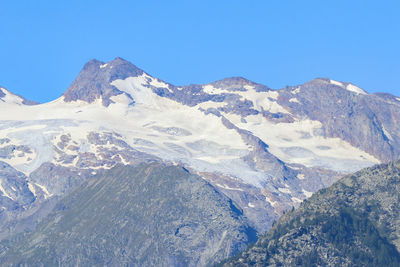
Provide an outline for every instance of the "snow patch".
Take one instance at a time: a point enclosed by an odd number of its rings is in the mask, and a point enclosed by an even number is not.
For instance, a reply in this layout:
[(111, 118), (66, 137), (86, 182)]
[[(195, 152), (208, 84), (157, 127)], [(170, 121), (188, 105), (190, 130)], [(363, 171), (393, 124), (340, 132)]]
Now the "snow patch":
[(10, 198), (12, 200), (13, 200), (15, 199), (11, 197), (5, 190), (2, 185), (1, 180), (0, 182), (0, 190), (3, 194), (4, 196)]
[(391, 135), (382, 124), (382, 129), (385, 135), (388, 139), (393, 140), (392, 136)]
[(158, 88), (164, 88), (168, 89), (169, 92), (172, 93), (174, 92), (169, 88), (169, 85), (164, 82), (161, 81), (155, 78), (151, 78), (151, 80), (150, 85), (151, 85)]
[(303, 202), (302, 201), (301, 199), (294, 197), (291, 198), (292, 202), (299, 203)]
[(37, 196), (36, 190), (34, 185), (32, 183), (28, 182), (28, 187), (31, 192), (32, 192), (35, 197)]
[(338, 86), (343, 87), (343, 83), (339, 82), (340, 81), (330, 80), (330, 83)]
[(311, 197), (313, 193), (308, 191), (304, 189), (302, 189), (303, 194), (307, 197), (305, 198), (307, 198)]
[(35, 185), (39, 187), (44, 193), (45, 194), (44, 197), (46, 199), (54, 195), (52, 194), (50, 194), (45, 186), (35, 183)]
[(367, 93), (362, 89), (350, 83), (346, 85), (343, 83), (338, 81), (332, 80), (330, 80), (330, 83), (336, 85), (349, 91), (353, 92), (357, 94), (361, 94), (366, 95)]
[(279, 191), (283, 193), (290, 194), (291, 192), (291, 190), (287, 188), (278, 188)]
[[(313, 121), (308, 119), (302, 120), (298, 120), (292, 123), (274, 123), (264, 118), (261, 114), (246, 116), (246, 124), (236, 117), (228, 114), (227, 118), (240, 128), (250, 131), (264, 141), (269, 147), (270, 152), (285, 162), (301, 164), (307, 167), (320, 167), (340, 172), (352, 172), (381, 162), (373, 156), (353, 146), (347, 142), (339, 138), (326, 138), (320, 134), (322, 125), (319, 121)], [(320, 149), (322, 148), (330, 148), (328, 149)]]
[(353, 92), (357, 93), (355, 94), (360, 94), (367, 95), (367, 93), (362, 89), (352, 84), (348, 84), (346, 87), (346, 90)]
[(231, 190), (240, 191), (244, 191), (243, 189), (239, 188), (232, 188), (226, 185), (222, 185), (218, 183), (216, 183), (217, 186), (224, 189)]
[(300, 93), (300, 87), (298, 87), (290, 92), (293, 94), (297, 94)]
[(298, 175), (297, 173), (297, 178), (301, 180), (304, 180), (305, 179), (305, 175), (300, 173)]
[(278, 203), (277, 201), (273, 201), (272, 199), (267, 196), (266, 197), (266, 202), (270, 203), (272, 207), (274, 207), (279, 204)]
[(107, 67), (108, 63), (101, 65), (100, 66), (101, 69)]

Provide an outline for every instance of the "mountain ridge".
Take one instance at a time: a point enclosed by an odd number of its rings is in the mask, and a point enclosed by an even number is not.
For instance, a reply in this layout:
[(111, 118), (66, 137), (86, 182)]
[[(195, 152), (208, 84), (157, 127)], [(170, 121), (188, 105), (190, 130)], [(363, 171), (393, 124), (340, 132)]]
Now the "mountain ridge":
[[(103, 169), (108, 169), (118, 164), (133, 164), (158, 161), (181, 165), (199, 174), (239, 205), (257, 230), (264, 231), (286, 210), (298, 205), (314, 192), (333, 183), (343, 175), (378, 163), (396, 159), (400, 154), (400, 128), (396, 122), (400, 120), (400, 100), (384, 95), (364, 94), (345, 89), (347, 83), (333, 82), (329, 79), (320, 79), (301, 85), (275, 90), (239, 77), (233, 77), (202, 85), (176, 86), (155, 78), (121, 58), (105, 63), (97, 60), (89, 61), (64, 96), (51, 102), (33, 106), (8, 105), (7, 112), (0, 112), (0, 133), (5, 137), (0, 143), (0, 159), (26, 175), (28, 181), (47, 190), (49, 199), (62, 196), (84, 181)], [(12, 213), (10, 205), (4, 209)]]
[[(103, 104), (107, 106), (113, 102), (108, 98), (122, 93), (117, 89), (112, 87), (106, 88), (96, 88), (96, 85), (84, 86), (89, 84), (89, 81), (96, 81), (97, 86), (102, 83), (97, 80), (104, 80), (108, 82), (119, 79), (124, 79), (127, 77), (135, 77), (145, 73), (148, 75), (145, 71), (126, 60), (120, 57), (117, 57), (109, 62), (104, 62), (97, 59), (92, 59), (85, 63), (83, 67), (74, 82), (64, 91), (63, 95), (66, 102), (81, 100), (91, 103), (102, 94), (104, 97)], [(202, 84), (175, 85), (157, 78), (156, 79), (165, 84), (177, 88), (187, 88), (201, 86), (212, 85), (217, 87), (222, 84), (232, 84), (237, 87), (243, 87), (243, 85), (247, 85), (260, 86), (260, 91), (280, 91), (286, 89), (284, 88), (272, 89), (266, 85), (255, 82), (241, 76), (234, 76), (232, 77), (228, 77)], [(302, 85), (317, 83), (321, 82), (336, 85), (337, 87), (351, 92), (351, 90), (346, 89), (346, 86), (351, 85), (356, 87), (364, 93), (371, 94), (349, 82), (337, 81), (327, 78), (317, 77), (302, 84), (288, 87), (296, 87)], [(395, 98), (391, 93), (377, 92), (373, 94), (389, 96)], [(34, 101), (24, 100), (33, 104), (41, 104)], [(106, 69), (114, 69), (111, 73)], [(2, 92), (0, 92), (0, 99), (2, 96)], [(80, 86), (76, 87), (78, 83)], [(107, 73), (102, 73), (102, 71)]]

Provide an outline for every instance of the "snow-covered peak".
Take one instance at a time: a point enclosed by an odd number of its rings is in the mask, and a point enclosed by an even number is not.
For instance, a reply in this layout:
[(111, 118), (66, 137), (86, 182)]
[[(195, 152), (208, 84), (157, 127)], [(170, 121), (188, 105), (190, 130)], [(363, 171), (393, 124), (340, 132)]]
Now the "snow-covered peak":
[(4, 104), (15, 105), (34, 105), (39, 103), (32, 101), (31, 101), (24, 98), (18, 95), (12, 93), (8, 90), (2, 87), (0, 87), (0, 105)]

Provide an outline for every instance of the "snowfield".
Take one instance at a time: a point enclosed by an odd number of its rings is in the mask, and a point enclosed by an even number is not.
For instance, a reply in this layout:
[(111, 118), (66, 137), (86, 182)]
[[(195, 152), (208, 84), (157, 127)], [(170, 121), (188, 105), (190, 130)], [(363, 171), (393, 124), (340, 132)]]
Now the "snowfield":
[[(18, 97), (8, 93), (2, 106), (8, 110), (0, 113), (0, 132), (2, 137), (11, 139), (13, 144), (26, 145), (32, 149), (32, 153), (19, 157), (15, 155), (7, 159), (1, 159), (28, 175), (45, 162), (57, 163), (58, 156), (54, 148), (62, 135), (68, 134), (81, 152), (93, 153), (97, 157), (101, 157), (98, 146), (88, 143), (88, 135), (92, 132), (103, 132), (118, 133), (124, 142), (134, 149), (156, 156), (171, 162), (180, 162), (202, 172), (215, 172), (236, 177), (259, 188), (271, 178), (251, 167), (243, 160), (254, 148), (246, 143), (235, 129), (228, 129), (222, 122), (222, 118), (210, 113), (206, 115), (200, 108), (219, 108), (223, 103), (209, 101), (191, 107), (157, 95), (148, 86), (149, 84), (168, 88), (168, 85), (143, 73), (141, 76), (112, 81), (114, 86), (124, 93), (110, 98), (114, 103), (105, 108), (101, 98), (90, 104), (82, 101), (64, 102), (63, 97), (51, 102), (33, 106), (21, 105), (21, 101)], [(241, 116), (233, 114), (222, 114), (239, 128), (247, 130), (257, 136), (268, 145), (271, 153), (285, 162), (299, 164), (309, 167), (320, 167), (341, 172), (349, 172), (380, 162), (376, 158), (338, 138), (324, 138), (318, 135), (318, 130), (321, 126), (319, 122), (306, 119), (288, 123), (275, 123), (268, 120), (260, 114), (246, 116), (244, 122)], [(246, 91), (234, 92), (244, 99), (252, 100), (256, 110), (268, 110), (272, 112), (289, 113), (275, 102), (278, 96), (277, 91), (257, 92), (249, 85)], [(211, 85), (207, 85), (202, 89), (209, 93), (218, 94), (232, 91), (215, 88)], [(72, 157), (77, 153), (63, 149), (63, 154)], [(78, 161), (76, 159), (63, 166), (74, 166)], [(118, 149), (108, 143), (108, 149)]]

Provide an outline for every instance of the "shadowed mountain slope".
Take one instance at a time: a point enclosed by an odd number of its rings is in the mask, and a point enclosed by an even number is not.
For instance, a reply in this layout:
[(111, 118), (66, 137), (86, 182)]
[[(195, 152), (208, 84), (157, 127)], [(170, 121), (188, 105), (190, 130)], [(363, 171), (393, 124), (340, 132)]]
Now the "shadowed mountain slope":
[(16, 240), (3, 243), (7, 249), (0, 255), (0, 264), (9, 265), (50, 266), (54, 265), (73, 266), (201, 266), (214, 263), (245, 249), (249, 242), (255, 241), (256, 233), (247, 223), (246, 219), (232, 201), (217, 191), (208, 183), (196, 175), (192, 175), (181, 167), (154, 163), (152, 164), (142, 164), (136, 167), (119, 165), (87, 181), (83, 186), (60, 201), (53, 212), (41, 222), (35, 231)]

